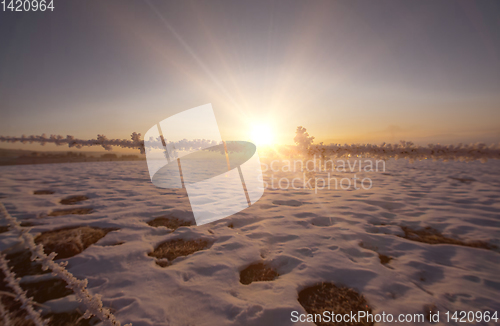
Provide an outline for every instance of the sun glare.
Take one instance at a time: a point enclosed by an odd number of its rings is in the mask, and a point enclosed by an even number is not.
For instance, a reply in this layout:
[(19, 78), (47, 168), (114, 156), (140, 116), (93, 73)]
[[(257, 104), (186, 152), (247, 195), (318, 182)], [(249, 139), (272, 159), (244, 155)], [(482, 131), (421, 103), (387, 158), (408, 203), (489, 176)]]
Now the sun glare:
[(267, 125), (261, 124), (257, 125), (254, 125), (251, 132), (251, 138), (254, 143), (258, 146), (265, 146), (270, 145), (273, 143), (274, 139), (273, 131), (271, 127)]

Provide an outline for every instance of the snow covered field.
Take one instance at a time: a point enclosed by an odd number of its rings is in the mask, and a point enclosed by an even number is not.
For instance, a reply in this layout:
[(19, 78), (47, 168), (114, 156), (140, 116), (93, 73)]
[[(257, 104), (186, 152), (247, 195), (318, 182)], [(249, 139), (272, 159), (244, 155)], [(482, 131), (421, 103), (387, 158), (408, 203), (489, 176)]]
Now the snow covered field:
[[(465, 241), (481, 240), (500, 248), (500, 164), (496, 161), (469, 163), (389, 160), (384, 173), (356, 173), (358, 178), (371, 177), (374, 186), (368, 190), (344, 190), (268, 189), (256, 204), (231, 217), (201, 226), (180, 227), (174, 231), (163, 227), (152, 227), (146, 223), (156, 217), (170, 214), (182, 220), (193, 220), (185, 190), (158, 189), (150, 181), (145, 161), (32, 165), (0, 167), (0, 199), (11, 215), (21, 221), (34, 223), (33, 234), (64, 227), (87, 225), (116, 229), (78, 255), (68, 259), (68, 270), (79, 279), (88, 278), (91, 292), (101, 294), (105, 306), (113, 309), (122, 324), (130, 322), (135, 326), (179, 325), (291, 325), (291, 311), (306, 312), (297, 299), (299, 290), (322, 281), (349, 286), (364, 295), (375, 313), (425, 313), (424, 306), (435, 305), (442, 315), (446, 311), (500, 311), (500, 253), (498, 248), (492, 250), (447, 244), (434, 245), (405, 239), (402, 226), (417, 230), (430, 226), (448, 237)], [(178, 239), (206, 239), (212, 247), (187, 256), (176, 258), (170, 266), (160, 268), (149, 254), (163, 241)], [(275, 281), (240, 284), (240, 270), (262, 260), (276, 269), (280, 276)], [(71, 207), (93, 208), (92, 214), (80, 215), (47, 216), (51, 211), (70, 207), (59, 204), (60, 199), (74, 195), (86, 195), (89, 199)], [(74, 310), (79, 304), (72, 295), (44, 303), (54, 312)], [(17, 237), (10, 231), (0, 235), (0, 250), (16, 244)], [(36, 190), (53, 190), (55, 194), (33, 195)], [(379, 254), (393, 258), (382, 265)], [(336, 173), (342, 177), (352, 177), (354, 173)], [(286, 172), (279, 172), (275, 177), (285, 176)]]

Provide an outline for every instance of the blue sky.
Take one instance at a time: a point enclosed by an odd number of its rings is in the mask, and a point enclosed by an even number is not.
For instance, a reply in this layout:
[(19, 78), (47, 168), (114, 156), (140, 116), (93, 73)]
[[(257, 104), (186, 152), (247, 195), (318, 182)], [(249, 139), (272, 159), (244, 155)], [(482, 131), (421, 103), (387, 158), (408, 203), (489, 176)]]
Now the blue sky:
[[(403, 139), (419, 143), (500, 142), (500, 2), (496, 1), (262, 1), (190, 1), (88, 0), (84, 1), (55, 1), (54, 12), (18, 13), (0, 12), (0, 135), (16, 136), (27, 134), (67, 134), (82, 138), (93, 138), (100, 133), (112, 138), (128, 138), (133, 131), (144, 133), (155, 123), (181, 111), (212, 102), (223, 140), (247, 140), (253, 127), (263, 124), (272, 127), (277, 142), (291, 144), (296, 126), (302, 125), (321, 142), (396, 142)], [(4, 147), (31, 149), (35, 146), (0, 144)]]

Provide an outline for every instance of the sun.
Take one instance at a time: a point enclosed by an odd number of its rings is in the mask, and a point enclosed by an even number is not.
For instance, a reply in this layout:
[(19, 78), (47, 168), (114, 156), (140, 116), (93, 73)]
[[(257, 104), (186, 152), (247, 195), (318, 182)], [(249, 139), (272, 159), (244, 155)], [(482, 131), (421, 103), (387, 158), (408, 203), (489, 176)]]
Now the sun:
[(264, 124), (257, 124), (259, 125), (254, 125), (251, 131), (251, 138), (254, 143), (258, 146), (266, 146), (271, 145), (274, 141), (274, 136), (272, 128), (268, 125)]

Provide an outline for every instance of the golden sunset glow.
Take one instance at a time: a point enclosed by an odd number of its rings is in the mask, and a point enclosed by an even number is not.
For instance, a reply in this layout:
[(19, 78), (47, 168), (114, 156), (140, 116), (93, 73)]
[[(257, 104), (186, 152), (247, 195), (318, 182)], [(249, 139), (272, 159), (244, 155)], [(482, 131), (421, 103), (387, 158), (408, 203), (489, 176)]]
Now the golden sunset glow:
[(253, 126), (251, 133), (251, 140), (258, 146), (268, 146), (274, 143), (274, 134), (273, 130), (269, 125), (263, 124), (258, 124)]

